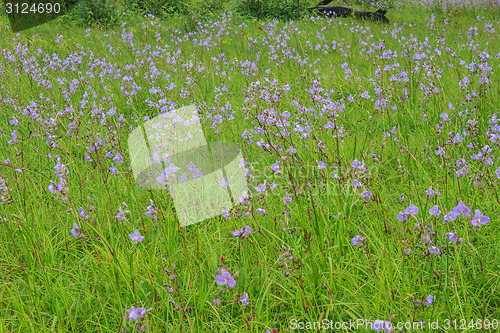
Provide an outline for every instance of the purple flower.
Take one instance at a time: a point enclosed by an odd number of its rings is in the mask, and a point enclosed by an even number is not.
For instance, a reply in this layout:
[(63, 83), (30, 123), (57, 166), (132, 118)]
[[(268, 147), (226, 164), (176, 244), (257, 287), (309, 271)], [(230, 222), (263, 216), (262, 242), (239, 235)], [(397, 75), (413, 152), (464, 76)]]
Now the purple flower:
[(351, 239), (351, 241), (352, 245), (357, 246), (361, 246), (364, 244), (362, 244), (365, 239), (366, 238), (360, 235), (357, 235)]
[(153, 201), (154, 200), (150, 199), (150, 204), (151, 205), (147, 206), (147, 211), (144, 215), (150, 218), (155, 218), (157, 215), (157, 210), (154, 206)]
[(361, 95), (361, 97), (366, 99), (370, 98), (370, 96), (368, 92), (369, 91), (364, 91)]
[(489, 145), (487, 145), (483, 147), (482, 150), (484, 152), (488, 154), (492, 152), (492, 148), (489, 147)]
[(222, 180), (218, 182), (221, 187), (224, 187), (229, 188), (229, 184), (225, 176), (224, 176)]
[(130, 212), (128, 205), (124, 202), (122, 202), (122, 204), (125, 208), (124, 210), (121, 205), (120, 207), (119, 205), (118, 209), (119, 213), (114, 217), (118, 220), (123, 220), (127, 221), (126, 215), (131, 213)]
[(200, 169), (196, 168), (193, 172), (191, 176), (193, 177), (191, 178), (195, 178), (194, 179), (203, 177), (204, 174)]
[(408, 216), (402, 212), (401, 212), (395, 217), (400, 221), (406, 221), (408, 218)]
[(65, 185), (61, 182), (57, 184), (55, 182), (51, 181), (51, 183), (48, 187), (49, 192), (53, 193), (57, 191), (60, 192), (63, 190), (64, 186)]
[(111, 168), (110, 166), (109, 171), (115, 175), (117, 175), (118, 170), (115, 168), (114, 163), (112, 163)]
[(157, 183), (161, 184), (165, 184), (168, 180), (168, 174), (169, 176), (167, 169), (164, 169), (161, 174), (160, 176), (159, 176), (155, 179)]
[(449, 232), (445, 234), (446, 238), (447, 236), (451, 242), (455, 242), (458, 238), (458, 235), (455, 233), (454, 233)]
[(121, 154), (122, 153), (117, 152), (115, 158), (114, 156), (113, 161), (120, 164), (124, 162), (123, 157)]
[(463, 141), (464, 140), (460, 135), (460, 133), (457, 133), (452, 141), (454, 142), (452, 143), (456, 143), (455, 144)]
[(283, 198), (285, 204), (289, 203), (293, 200), (292, 199), (289, 195), (290, 194), (286, 194)]
[(361, 196), (366, 200), (370, 199), (372, 197), (372, 193), (369, 191), (365, 191), (361, 193)]
[(471, 211), (461, 200), (457, 206), (453, 208), (452, 212), (458, 217), (458, 216), (462, 215), (464, 218), (469, 216), (471, 213)]
[(438, 146), (436, 149), (435, 153), (436, 155), (445, 156), (446, 154), (443, 148), (444, 147)]
[(433, 197), (435, 195), (435, 191), (431, 188), (433, 187), (429, 187), (429, 190), (425, 191), (425, 192), (429, 197)]
[[(188, 181), (187, 176), (186, 178), (185, 171), (182, 176), (178, 177), (178, 181), (182, 183), (184, 183)], [(219, 183), (220, 185), (220, 182)]]
[[(176, 164), (170, 163), (169, 165), (164, 171), (166, 174), (167, 175), (175, 174), (180, 168), (175, 165)], [(194, 171), (193, 172), (197, 170), (197, 168), (194, 168), (194, 169), (190, 171)]]
[(244, 191), (243, 190), (242, 195), (239, 199), (239, 202), (242, 204), (246, 203), (247, 201), (248, 203), (249, 196), (247, 192), (248, 191)]
[(60, 177), (63, 177), (69, 174), (69, 171), (65, 165), (60, 163), (60, 159), (58, 155), (58, 161), (54, 168), (56, 170), (55, 174)]
[(256, 187), (254, 188), (256, 192), (264, 192), (266, 191), (266, 187), (264, 183), (263, 185), (262, 183), (260, 184)]
[(71, 234), (75, 237), (79, 238), (83, 236), (83, 234), (80, 228), (76, 222), (74, 223), (74, 227), (71, 231)]
[(495, 173), (498, 179), (499, 178), (500, 180), (500, 166), (495, 172)]
[(392, 331), (393, 327), (392, 328), (392, 323), (388, 321), (379, 320), (375, 320), (375, 321), (371, 323), (371, 329), (377, 332), (379, 332), (383, 331), (386, 333), (388, 333)]
[(118, 220), (120, 220), (125, 219), (126, 221), (125, 211), (124, 213), (121, 206), (119, 206), (118, 209), (119, 213), (114, 217)]
[(154, 152), (153, 155), (154, 156), (150, 158), (150, 162), (154, 164), (158, 163), (160, 162), (158, 153), (156, 152)]
[(244, 235), (246, 236), (254, 230), (251, 227), (247, 226), (246, 226), (244, 227), (243, 227), (239, 230), (233, 231), (232, 234), (235, 237), (239, 237), (243, 235)]
[(429, 212), (430, 214), (435, 216), (438, 217), (441, 213), (441, 212), (438, 205), (436, 205), (430, 209)]
[(404, 210), (404, 213), (407, 215), (413, 214), (411, 215), (417, 215), (419, 211), (418, 207), (414, 206), (416, 205), (410, 204), (409, 207)]
[(129, 320), (136, 320), (145, 314), (146, 309), (144, 308), (139, 308), (135, 309), (133, 305), (129, 311), (128, 321)]
[(233, 288), (236, 284), (236, 282), (229, 272), (226, 271), (219, 275), (215, 278), (217, 284), (222, 285), (227, 285), (231, 288)]
[(19, 125), (18, 124), (18, 121), (16, 117), (14, 116), (13, 115), (13, 119), (9, 121), (9, 123), (15, 126)]
[(11, 133), (12, 139), (8, 141), (8, 143), (9, 145), (14, 144), (18, 142), (18, 135), (16, 130), (15, 130)]
[(131, 240), (133, 244), (138, 244), (136, 243), (140, 242), (144, 240), (144, 237), (140, 235), (140, 232), (136, 229), (135, 229), (133, 234), (130, 234), (128, 235)]
[(86, 214), (84, 209), (82, 208), (84, 207), (80, 207), (79, 210), (79, 214), (83, 219), (87, 219), (85, 218), (89, 216)]
[(449, 212), (448, 213), (443, 216), (445, 217), (443, 217), (446, 222), (453, 221), (457, 219), (457, 215), (451, 211)]
[(435, 254), (437, 256), (439, 255), (440, 251), (441, 250), (437, 247), (432, 246), (432, 247), (429, 248), (429, 252)]
[(358, 187), (362, 187), (361, 181), (360, 183), (358, 180), (354, 179), (351, 184), (353, 186)]
[(256, 208), (256, 212), (263, 215), (264, 216), (266, 215), (266, 211), (262, 208), (258, 208), (257, 210)]
[(430, 306), (432, 303), (434, 299), (434, 296), (433, 295), (429, 295), (423, 303), (426, 307)]
[(359, 168), (361, 167), (361, 163), (356, 159), (351, 163), (351, 167), (355, 168)]
[(480, 211), (476, 209), (475, 212), (475, 214), (471, 221), (471, 224), (474, 226), (478, 226), (478, 223), (483, 224), (483, 225), (488, 223), (490, 220), (490, 218), (486, 216), (483, 215), (482, 216)]
[(326, 167), (326, 163), (322, 161), (320, 161), (317, 168), (320, 169), (322, 169)]
[(248, 295), (245, 291), (244, 294), (240, 299), (240, 302), (244, 305), (242, 306), (247, 306), (249, 304), (249, 300)]

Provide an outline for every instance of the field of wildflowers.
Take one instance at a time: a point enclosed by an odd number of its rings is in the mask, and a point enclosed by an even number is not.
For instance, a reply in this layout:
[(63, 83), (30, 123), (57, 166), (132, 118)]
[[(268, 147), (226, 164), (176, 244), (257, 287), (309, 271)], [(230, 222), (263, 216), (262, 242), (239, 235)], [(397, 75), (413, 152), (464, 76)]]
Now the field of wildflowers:
[[(500, 11), (491, 1), (458, 8), (452, 0), (444, 9), (415, 3), (394, 8), (387, 14), (390, 24), (308, 16), (296, 21), (254, 20), (228, 12), (215, 21), (199, 22), (193, 31), (183, 31), (174, 23), (150, 16), (139, 18), (123, 14), (121, 27), (105, 30), (64, 25), (54, 22), (15, 35), (4, 21), (0, 35), (0, 332), (223, 332), (358, 331), (413, 332), (498, 331), (500, 316), (499, 182), (500, 178)], [(128, 134), (149, 119), (195, 104), (207, 141), (238, 143), (249, 189), (234, 208), (204, 222), (181, 227), (171, 196), (164, 190), (149, 190), (136, 186), (127, 145)], [(163, 176), (175, 176), (175, 167), (169, 166)], [(362, 320), (364, 325), (352, 327), (352, 322)]]

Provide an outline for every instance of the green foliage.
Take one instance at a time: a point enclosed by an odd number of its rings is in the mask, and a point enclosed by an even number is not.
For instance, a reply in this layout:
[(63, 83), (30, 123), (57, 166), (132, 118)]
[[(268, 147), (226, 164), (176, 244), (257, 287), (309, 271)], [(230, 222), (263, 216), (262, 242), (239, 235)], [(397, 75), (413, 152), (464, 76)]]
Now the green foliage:
[(117, 2), (101, 0), (80, 0), (73, 11), (68, 14), (68, 18), (78, 23), (88, 26), (113, 26), (118, 22), (119, 16), (117, 12), (119, 7)]
[(139, 12), (143, 14), (151, 14), (157, 17), (162, 17), (168, 14), (174, 13), (175, 12), (180, 13), (183, 9), (182, 2), (178, 0), (133, 0), (132, 3), (134, 9)]
[(314, 5), (310, 0), (238, 0), (236, 4), (236, 11), (242, 15), (260, 18), (276, 18), (284, 20), (296, 20), (306, 13), (308, 8)]
[(224, 10), (225, 1), (221, 0), (142, 0), (129, 0), (131, 7), (141, 14), (151, 14), (157, 17), (164, 17), (173, 14), (180, 14), (186, 17), (185, 19), (189, 20), (189, 18), (197, 13), (218, 13)]

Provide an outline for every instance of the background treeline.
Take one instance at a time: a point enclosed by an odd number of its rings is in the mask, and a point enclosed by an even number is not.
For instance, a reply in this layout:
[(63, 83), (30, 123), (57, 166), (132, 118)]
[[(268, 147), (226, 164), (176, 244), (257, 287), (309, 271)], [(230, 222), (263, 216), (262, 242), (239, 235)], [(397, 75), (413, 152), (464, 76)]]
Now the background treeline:
[(100, 25), (109, 25), (118, 22), (121, 16), (125, 13), (133, 12), (142, 15), (146, 15), (150, 14), (160, 18), (164, 18), (173, 16), (177, 17), (181, 16), (190, 19), (194, 18), (198, 19), (219, 17), (224, 11), (231, 11), (240, 15), (261, 18), (277, 18), (286, 20), (293, 19), (298, 19), (307, 12), (307, 8), (315, 5), (320, 0), (235, 0), (231, 1), (225, 0), (113, 0), (109, 1), (101, 0), (79, 0), (77, 6), (69, 15), (73, 19), (87, 25), (99, 24)]
[[(219, 19), (223, 12), (231, 11), (235, 15), (260, 19), (272, 19), (276, 18), (284, 21), (297, 20), (305, 16), (311, 16), (307, 9), (316, 6), (321, 0), (58, 0), (73, 8), (60, 19), (67, 23), (75, 23), (86, 26), (114, 27), (122, 22), (126, 16), (129, 22), (131, 16), (153, 15), (161, 19), (171, 19), (181, 23), (186, 30), (196, 29), (199, 22), (205, 22)], [(331, 4), (339, 4), (348, 5), (370, 10), (386, 9), (393, 13), (397, 8), (417, 6), (419, 11), (448, 12), (458, 9), (467, 9), (473, 12), (480, 9), (485, 10), (499, 9), (499, 0), (360, 0), (332, 0)], [(3, 1), (0, 1), (0, 23), (8, 24)]]
[[(109, 27), (120, 23), (124, 16), (132, 14), (143, 15), (153, 15), (159, 18), (174, 18), (186, 20), (187, 25), (191, 21), (196, 22), (218, 18), (224, 12), (230, 11), (234, 14), (247, 17), (252, 17), (260, 19), (271, 18), (277, 18), (281, 20), (296, 20), (308, 14), (307, 8), (317, 5), (320, 0), (61, 0), (68, 4), (74, 4), (73, 9), (61, 18), (66, 23), (72, 22), (88, 26), (96, 26)], [(380, 8), (391, 8), (394, 0), (333, 0), (333, 3), (361, 6), (367, 9)], [(2, 21), (6, 23), (6, 19), (3, 2), (0, 0), (0, 13)]]

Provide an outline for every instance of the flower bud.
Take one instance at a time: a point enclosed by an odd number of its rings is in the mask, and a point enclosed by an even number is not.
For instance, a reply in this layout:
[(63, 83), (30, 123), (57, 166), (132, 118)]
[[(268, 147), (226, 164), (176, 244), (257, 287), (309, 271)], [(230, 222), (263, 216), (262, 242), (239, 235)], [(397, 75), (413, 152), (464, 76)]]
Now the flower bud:
[(219, 306), (221, 303), (221, 299), (219, 298), (215, 298), (212, 302), (212, 306), (215, 307)]
[(164, 284), (164, 287), (167, 287), (167, 292), (168, 294), (172, 294), (175, 290), (175, 288), (170, 285), (166, 284)]
[(409, 255), (414, 252), (409, 248), (405, 248), (407, 249), (403, 250), (402, 255), (405, 256)]
[(425, 234), (421, 236), (422, 243), (426, 245), (428, 245), (430, 242), (430, 238), (429, 234)]

